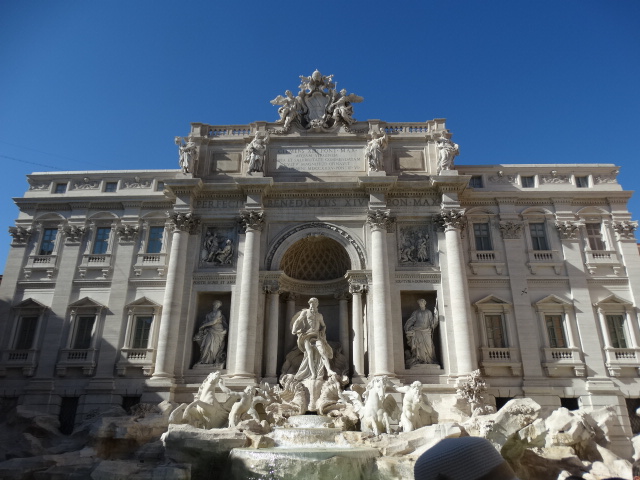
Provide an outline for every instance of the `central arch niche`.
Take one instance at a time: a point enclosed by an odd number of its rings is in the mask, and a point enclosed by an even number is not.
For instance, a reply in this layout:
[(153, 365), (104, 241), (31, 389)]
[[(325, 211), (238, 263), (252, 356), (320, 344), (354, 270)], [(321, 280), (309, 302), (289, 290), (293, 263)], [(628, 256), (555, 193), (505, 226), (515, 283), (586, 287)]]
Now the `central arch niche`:
[(351, 261), (343, 246), (335, 240), (319, 234), (309, 236), (299, 240), (288, 249), (281, 260), (280, 267), (288, 277), (296, 280), (322, 282), (342, 278), (351, 267)]

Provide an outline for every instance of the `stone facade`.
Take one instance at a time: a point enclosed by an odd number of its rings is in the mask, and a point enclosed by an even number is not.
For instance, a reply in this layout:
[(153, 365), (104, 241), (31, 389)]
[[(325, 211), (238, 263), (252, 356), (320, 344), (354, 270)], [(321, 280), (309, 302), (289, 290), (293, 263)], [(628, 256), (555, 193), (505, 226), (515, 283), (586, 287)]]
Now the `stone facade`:
[[(180, 170), (41, 173), (28, 176), (30, 188), (16, 201), (21, 212), (10, 232), (13, 244), (0, 290), (0, 396), (54, 414), (71, 409), (78, 423), (98, 409), (125, 402), (188, 401), (211, 371), (219, 369), (230, 387), (238, 391), (261, 381), (277, 382), (289, 352), (298, 347), (289, 322), (313, 297), (318, 298), (329, 344), (345, 358), (351, 383), (365, 383), (372, 375), (386, 375), (405, 386), (418, 379), (431, 396), (454, 394), (461, 379), (479, 367), (486, 378), (488, 393), (499, 400), (528, 396), (544, 407), (575, 404), (617, 407), (620, 421), (616, 442), (623, 453), (632, 431), (628, 411), (640, 397), (640, 332), (636, 298), (640, 292), (640, 261), (627, 202), (631, 194), (618, 185), (616, 165), (586, 164), (453, 166), (458, 149), (443, 119), (412, 123), (355, 120), (352, 106), (363, 98), (334, 90), (331, 77), (314, 75), (302, 79), (299, 95), (278, 96), (272, 103), (279, 105), (279, 121), (221, 126), (193, 123), (188, 137), (178, 137)], [(432, 336), (437, 364), (412, 360), (405, 326), (422, 298), (435, 318)], [(214, 363), (205, 362), (206, 318), (217, 318)], [(214, 301), (220, 306), (219, 314), (208, 316)]]

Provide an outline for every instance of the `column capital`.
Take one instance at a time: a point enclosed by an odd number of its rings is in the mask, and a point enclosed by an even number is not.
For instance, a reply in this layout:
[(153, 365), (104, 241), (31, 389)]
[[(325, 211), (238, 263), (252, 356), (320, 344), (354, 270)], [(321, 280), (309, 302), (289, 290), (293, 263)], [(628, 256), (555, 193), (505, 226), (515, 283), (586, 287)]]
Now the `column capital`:
[(341, 301), (346, 301), (350, 299), (351, 297), (350, 292), (346, 291), (341, 291), (334, 294), (334, 298), (335, 298)]
[(285, 296), (286, 301), (291, 301), (295, 302), (298, 298), (300, 296), (296, 293), (292, 292), (287, 292), (286, 291)]
[(261, 231), (263, 227), (264, 223), (264, 211), (258, 210), (245, 210), (240, 212), (240, 217), (239, 221), (241, 228), (247, 231)]
[(367, 285), (354, 282), (349, 284), (349, 292), (353, 295), (366, 293), (367, 289)]
[(66, 244), (80, 243), (87, 230), (86, 226), (82, 225), (67, 225), (63, 227), (63, 231), (66, 236)]
[(454, 229), (459, 230), (463, 230), (466, 223), (465, 210), (446, 210), (434, 216), (434, 220), (438, 225), (445, 230)]
[(372, 231), (379, 230), (384, 230), (388, 231), (392, 227), (396, 220), (390, 216), (390, 210), (378, 209), (374, 210), (369, 210), (367, 213), (367, 223), (370, 227)]
[(116, 227), (116, 233), (119, 239), (119, 243), (128, 243), (133, 242), (136, 238), (139, 232), (139, 225), (121, 224)]
[(499, 228), (503, 239), (517, 239), (521, 238), (524, 226), (523, 222), (505, 221), (500, 221)]
[(200, 218), (196, 215), (191, 212), (181, 213), (183, 212), (168, 212), (167, 215), (175, 231), (177, 230), (193, 234), (200, 223)]
[(23, 245), (27, 243), (33, 232), (33, 228), (30, 227), (26, 228), (21, 226), (16, 226), (12, 227), (9, 227), (9, 233), (13, 238), (13, 245), (19, 244)]
[(577, 239), (579, 234), (581, 224), (578, 222), (564, 221), (562, 222), (556, 222), (555, 225), (560, 235), (561, 239), (566, 240), (573, 239)]

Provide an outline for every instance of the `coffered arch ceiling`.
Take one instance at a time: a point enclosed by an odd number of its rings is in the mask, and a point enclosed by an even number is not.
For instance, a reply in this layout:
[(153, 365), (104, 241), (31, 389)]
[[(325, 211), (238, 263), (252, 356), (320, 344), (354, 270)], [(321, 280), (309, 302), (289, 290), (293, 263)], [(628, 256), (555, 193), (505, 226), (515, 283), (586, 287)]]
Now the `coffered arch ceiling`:
[(295, 242), (285, 253), (281, 262), (281, 268), (287, 276), (293, 279), (308, 281), (326, 281), (343, 277), (351, 267), (351, 262), (349, 256), (342, 245), (335, 240), (322, 235), (311, 235)]

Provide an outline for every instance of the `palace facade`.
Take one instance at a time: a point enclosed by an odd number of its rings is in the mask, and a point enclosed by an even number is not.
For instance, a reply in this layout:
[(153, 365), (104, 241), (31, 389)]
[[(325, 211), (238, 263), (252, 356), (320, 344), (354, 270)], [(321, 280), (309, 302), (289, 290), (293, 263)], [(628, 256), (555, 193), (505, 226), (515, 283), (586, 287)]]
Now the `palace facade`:
[[(480, 368), (496, 403), (524, 395), (547, 407), (612, 406), (620, 413), (619, 446), (631, 436), (640, 397), (640, 331), (637, 305), (640, 293), (640, 260), (627, 203), (631, 194), (617, 183), (618, 167), (612, 164), (453, 165), (458, 149), (443, 119), (412, 123), (354, 120), (353, 109), (363, 98), (335, 90), (331, 77), (316, 74), (302, 78), (299, 94), (278, 96), (280, 121), (221, 126), (193, 123), (186, 138), (177, 137), (181, 169), (37, 173), (28, 176), (29, 187), (24, 196), (15, 200), (21, 212), (10, 232), (13, 240), (0, 291), (0, 397), (79, 422), (97, 409), (138, 402), (190, 401), (200, 382), (213, 370), (220, 370), (233, 389), (264, 381), (274, 383), (288, 366), (286, 355), (297, 347), (290, 320), (315, 296), (326, 325), (326, 338), (351, 382), (365, 382), (374, 375), (387, 375), (403, 385), (419, 379), (433, 399), (454, 394), (458, 381)], [(420, 333), (407, 325), (422, 298), (433, 317)], [(429, 356), (414, 347), (416, 334), (428, 343)], [(208, 315), (216, 301), (222, 315)], [(218, 318), (215, 332), (205, 322)]]

